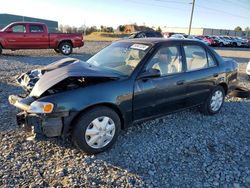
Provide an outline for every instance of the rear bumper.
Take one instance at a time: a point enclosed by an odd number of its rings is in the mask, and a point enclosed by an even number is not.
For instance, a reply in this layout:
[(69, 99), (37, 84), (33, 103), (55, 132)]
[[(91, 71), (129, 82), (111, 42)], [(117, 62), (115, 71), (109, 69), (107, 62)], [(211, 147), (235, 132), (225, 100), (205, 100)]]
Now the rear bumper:
[(84, 41), (75, 41), (74, 44), (73, 48), (74, 46), (74, 48), (79, 47), (85, 46), (84, 45)]

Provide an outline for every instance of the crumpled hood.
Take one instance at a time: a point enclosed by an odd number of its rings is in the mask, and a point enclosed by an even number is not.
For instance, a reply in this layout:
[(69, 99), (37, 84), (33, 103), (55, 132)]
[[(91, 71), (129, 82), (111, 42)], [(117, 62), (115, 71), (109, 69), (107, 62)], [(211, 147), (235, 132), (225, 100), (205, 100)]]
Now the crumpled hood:
[(46, 71), (40, 78), (36, 83), (32, 90), (30, 94), (31, 97), (40, 97), (42, 94), (53, 86), (66, 79), (66, 78), (73, 77), (104, 77), (115, 78), (119, 76), (117, 74), (105, 71), (104, 70), (94, 66), (91, 66), (85, 62), (72, 58), (66, 58), (59, 61), (53, 63), (40, 70), (45, 71)]

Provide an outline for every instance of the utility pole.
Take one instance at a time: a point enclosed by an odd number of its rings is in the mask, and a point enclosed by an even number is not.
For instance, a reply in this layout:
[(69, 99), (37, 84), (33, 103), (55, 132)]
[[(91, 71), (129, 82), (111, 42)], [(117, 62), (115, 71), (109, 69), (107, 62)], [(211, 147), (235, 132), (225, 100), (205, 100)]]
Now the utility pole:
[(190, 35), (192, 23), (193, 15), (194, 8), (195, 2), (195, 0), (193, 0), (192, 6), (192, 10), (191, 15), (189, 27), (188, 35)]

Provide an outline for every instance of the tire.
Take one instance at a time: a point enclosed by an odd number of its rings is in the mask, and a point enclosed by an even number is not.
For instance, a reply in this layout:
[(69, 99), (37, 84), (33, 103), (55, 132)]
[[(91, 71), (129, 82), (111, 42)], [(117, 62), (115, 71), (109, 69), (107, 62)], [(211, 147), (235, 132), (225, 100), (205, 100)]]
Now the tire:
[(0, 56), (2, 53), (2, 46), (0, 44)]
[(60, 50), (59, 49), (55, 49), (53, 50), (57, 53), (60, 53)]
[(237, 87), (236, 89), (235, 87), (235, 91), (234, 89), (230, 94), (230, 96), (241, 98), (250, 98), (250, 90), (246, 89), (248, 88), (242, 87)]
[[(117, 113), (113, 110), (107, 107), (101, 106), (89, 110), (81, 114), (74, 126), (72, 136), (73, 142), (78, 148), (82, 150), (88, 154), (94, 154), (102, 152), (109, 148), (113, 145), (117, 138), (119, 134), (121, 127), (121, 122), (119, 117)], [(108, 125), (110, 131), (106, 130)]]
[(220, 111), (222, 106), (223, 106), (225, 95), (225, 91), (223, 87), (221, 86), (216, 86), (211, 92), (205, 102), (202, 104), (200, 108), (202, 113), (206, 115), (212, 115), (216, 114)]
[(219, 47), (223, 47), (224, 46), (222, 42), (220, 42), (219, 45)]
[(70, 55), (72, 52), (72, 45), (68, 42), (62, 42), (59, 46), (59, 51), (64, 55)]

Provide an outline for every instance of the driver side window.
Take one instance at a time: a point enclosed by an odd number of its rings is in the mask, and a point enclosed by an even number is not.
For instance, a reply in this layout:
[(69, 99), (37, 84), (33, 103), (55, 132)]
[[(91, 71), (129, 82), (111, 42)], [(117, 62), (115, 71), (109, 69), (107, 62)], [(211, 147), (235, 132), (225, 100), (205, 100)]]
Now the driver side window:
[(24, 25), (16, 25), (11, 28), (12, 30), (12, 32), (17, 33), (25, 33), (26, 31), (26, 29)]
[(160, 71), (161, 76), (163, 76), (178, 73), (182, 72), (182, 64), (180, 56), (180, 51), (178, 46), (170, 46), (166, 47), (162, 47), (158, 49), (158, 50), (149, 62), (146, 68), (147, 71), (151, 69), (155, 69)]

